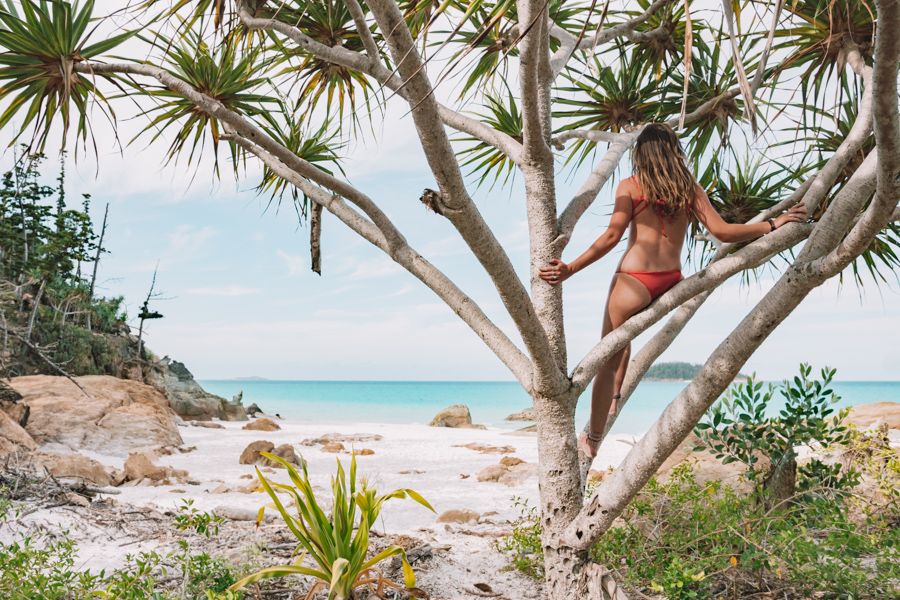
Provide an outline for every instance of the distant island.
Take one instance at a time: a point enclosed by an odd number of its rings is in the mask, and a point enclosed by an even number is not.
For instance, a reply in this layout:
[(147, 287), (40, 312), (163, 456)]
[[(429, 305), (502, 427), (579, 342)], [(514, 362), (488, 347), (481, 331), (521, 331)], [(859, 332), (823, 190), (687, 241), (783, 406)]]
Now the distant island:
[[(663, 362), (654, 364), (646, 373), (645, 379), (658, 381), (671, 380), (692, 380), (699, 372), (703, 365), (684, 362)], [(741, 373), (735, 379), (745, 379), (748, 377)]]

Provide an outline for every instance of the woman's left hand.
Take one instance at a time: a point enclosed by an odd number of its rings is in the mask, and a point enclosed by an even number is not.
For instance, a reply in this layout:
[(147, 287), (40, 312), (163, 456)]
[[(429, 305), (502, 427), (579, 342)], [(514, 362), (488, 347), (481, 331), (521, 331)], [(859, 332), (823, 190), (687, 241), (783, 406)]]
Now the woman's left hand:
[(540, 268), (539, 273), (540, 278), (552, 285), (556, 285), (561, 283), (573, 274), (569, 266), (564, 262), (558, 259), (552, 259), (548, 265)]

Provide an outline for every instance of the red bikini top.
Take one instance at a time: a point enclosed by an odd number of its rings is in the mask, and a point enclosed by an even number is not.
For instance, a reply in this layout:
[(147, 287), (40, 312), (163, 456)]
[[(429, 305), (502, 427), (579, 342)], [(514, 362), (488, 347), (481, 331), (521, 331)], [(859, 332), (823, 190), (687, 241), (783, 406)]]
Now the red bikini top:
[[(636, 199), (632, 199), (633, 205), (633, 216), (637, 216), (639, 214), (651, 204), (651, 201), (646, 196), (642, 195)], [(658, 213), (657, 212), (657, 217), (660, 223), (660, 231), (663, 236), (668, 238), (665, 226), (665, 218)], [(660, 205), (665, 204), (664, 200), (657, 200), (652, 203)], [(636, 177), (632, 177), (635, 183), (640, 190), (638, 179)]]

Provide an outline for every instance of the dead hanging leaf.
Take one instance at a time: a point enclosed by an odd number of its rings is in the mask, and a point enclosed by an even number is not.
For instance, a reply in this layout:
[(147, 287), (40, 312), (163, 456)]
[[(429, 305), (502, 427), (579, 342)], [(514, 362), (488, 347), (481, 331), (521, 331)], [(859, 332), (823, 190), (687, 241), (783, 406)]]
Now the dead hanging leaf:
[(758, 127), (756, 121), (756, 109), (751, 87), (749, 83), (740, 53), (740, 49), (735, 32), (735, 17), (732, 4), (729, 0), (723, 0), (722, 4), (725, 15), (728, 28), (729, 36), (732, 48), (733, 60), (740, 90), (744, 100), (744, 104), (745, 116), (750, 122), (754, 135), (758, 135)]
[(692, 20), (690, 10), (690, 0), (684, 0), (685, 24), (684, 70), (684, 78), (683, 93), (679, 123), (679, 128), (683, 128), (686, 116), (687, 101), (692, 62), (693, 33), (692, 26)]
[(321, 275), (321, 237), (322, 215), (323, 206), (317, 203), (313, 203), (311, 208), (310, 217), (310, 240), (311, 268), (317, 274)]

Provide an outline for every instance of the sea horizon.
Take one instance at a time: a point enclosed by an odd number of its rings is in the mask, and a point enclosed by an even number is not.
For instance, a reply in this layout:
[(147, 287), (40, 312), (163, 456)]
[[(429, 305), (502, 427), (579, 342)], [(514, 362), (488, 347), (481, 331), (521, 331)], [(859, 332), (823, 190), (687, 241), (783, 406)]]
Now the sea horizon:
[[(197, 381), (209, 391), (229, 399), (241, 391), (244, 406), (255, 403), (267, 414), (277, 413), (286, 418), (321, 423), (414, 423), (427, 424), (442, 409), (452, 404), (468, 405), (474, 423), (502, 429), (514, 430), (527, 426), (529, 422), (505, 420), (507, 416), (531, 407), (531, 399), (516, 381), (458, 380), (451, 381), (429, 380), (271, 380), (249, 379), (203, 379)], [(643, 380), (625, 406), (612, 431), (620, 434), (641, 435), (650, 427), (666, 406), (689, 382), (685, 380)], [(900, 401), (900, 381), (854, 380), (833, 381), (831, 387), (840, 398), (835, 409), (881, 401)], [(590, 387), (580, 398), (576, 411), (576, 421), (580, 426), (589, 416)], [(775, 414), (784, 405), (777, 391), (768, 408), (768, 414)], [(762, 381), (777, 384), (782, 380)]]

